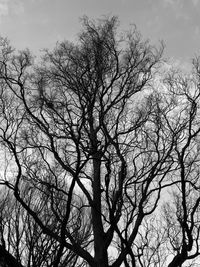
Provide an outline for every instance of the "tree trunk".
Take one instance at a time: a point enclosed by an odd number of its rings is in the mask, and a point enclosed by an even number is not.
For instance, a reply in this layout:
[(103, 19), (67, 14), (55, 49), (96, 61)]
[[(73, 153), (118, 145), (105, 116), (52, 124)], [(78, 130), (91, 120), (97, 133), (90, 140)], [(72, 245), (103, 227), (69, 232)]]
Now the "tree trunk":
[(107, 249), (105, 246), (105, 235), (102, 222), (101, 213), (102, 206), (101, 205), (101, 159), (97, 151), (97, 155), (94, 157), (93, 164), (93, 169), (94, 173), (93, 180), (93, 201), (94, 205), (92, 208), (93, 231), (94, 235), (94, 253), (95, 251), (94, 259), (96, 263), (95, 262), (95, 267), (107, 267), (108, 265), (108, 258)]
[(0, 245), (0, 267), (24, 267), (15, 259), (16, 258), (12, 256), (4, 247)]

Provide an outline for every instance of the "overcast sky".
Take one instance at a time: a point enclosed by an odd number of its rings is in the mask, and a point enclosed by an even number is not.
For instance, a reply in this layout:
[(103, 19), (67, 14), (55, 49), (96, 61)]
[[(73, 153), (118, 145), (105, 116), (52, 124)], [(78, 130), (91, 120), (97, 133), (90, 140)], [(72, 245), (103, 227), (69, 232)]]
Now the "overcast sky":
[(36, 53), (43, 48), (51, 48), (55, 45), (56, 41), (66, 39), (73, 40), (80, 29), (80, 17), (86, 15), (92, 18), (98, 18), (104, 15), (115, 15), (119, 16), (122, 29), (127, 29), (131, 23), (135, 23), (138, 29), (145, 38), (149, 38), (155, 45), (160, 40), (164, 40), (166, 46), (165, 55), (179, 61), (189, 61), (194, 55), (200, 55), (200, 0), (0, 0), (0, 35), (4, 37), (8, 37), (13, 45), (19, 49), (29, 48)]

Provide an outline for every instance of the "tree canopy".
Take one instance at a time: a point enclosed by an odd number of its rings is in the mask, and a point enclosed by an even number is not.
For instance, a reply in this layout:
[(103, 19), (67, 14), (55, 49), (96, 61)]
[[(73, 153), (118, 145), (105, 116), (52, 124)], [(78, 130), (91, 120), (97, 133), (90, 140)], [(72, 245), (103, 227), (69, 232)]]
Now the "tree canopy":
[(200, 62), (198, 58), (194, 58), (192, 74), (187, 74), (176, 71), (161, 72), (164, 68), (162, 42), (158, 48), (151, 45), (149, 41), (144, 41), (135, 27), (121, 34), (118, 31), (119, 20), (115, 17), (93, 21), (84, 16), (82, 21), (83, 26), (76, 43), (65, 41), (58, 43), (53, 51), (45, 50), (40, 62), (35, 63), (34, 58), (29, 50), (16, 52), (10, 45), (7, 39), (1, 38), (0, 43), (0, 138), (2, 167), (0, 183), (1, 188), (0, 205), (0, 266), (54, 267), (75, 266), (108, 267), (128, 266), (139, 267), (164, 267), (193, 266), (200, 253), (199, 244), (200, 220), (199, 144), (200, 132), (199, 107), (200, 99)]

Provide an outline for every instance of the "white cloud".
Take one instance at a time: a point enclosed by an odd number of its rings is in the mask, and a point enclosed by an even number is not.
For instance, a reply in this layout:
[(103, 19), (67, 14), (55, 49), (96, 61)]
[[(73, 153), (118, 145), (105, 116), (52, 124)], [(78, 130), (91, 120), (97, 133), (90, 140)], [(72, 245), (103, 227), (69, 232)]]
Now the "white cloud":
[(168, 6), (175, 10), (179, 10), (183, 9), (184, 3), (184, 1), (182, 0), (163, 0), (164, 5), (167, 6)]
[(192, 2), (195, 7), (199, 4), (199, 0), (192, 0)]
[(22, 1), (20, 0), (10, 0), (10, 9), (11, 9), (13, 13), (18, 14), (20, 14), (24, 12), (24, 6)]
[[(182, 20), (187, 21), (190, 19), (190, 16), (189, 16), (187, 11), (185, 9), (185, 4), (183, 0), (163, 0), (163, 3), (165, 7), (167, 7), (171, 8), (174, 14), (176, 19), (178, 20)], [(197, 0), (192, 0), (195, 1), (199, 1)]]
[(175, 1), (173, 0), (164, 0), (164, 3), (171, 5), (173, 5)]
[(19, 0), (0, 0), (0, 20), (2, 16), (8, 16), (8, 15), (13, 13), (16, 14), (20, 14), (25, 11), (24, 10), (23, 1)]
[(0, 17), (3, 16), (4, 16), (8, 15), (9, 11), (9, 0), (0, 0)]
[[(167, 6), (175, 7), (178, 8), (176, 7), (182, 8), (184, 5), (185, 4), (183, 0), (163, 0), (164, 5)], [(191, 3), (194, 4), (192, 5), (196, 7), (200, 2), (200, 0), (191, 0)]]
[(175, 69), (176, 70), (183, 71), (181, 72), (185, 73), (189, 74), (191, 72), (192, 68), (191, 62), (186, 61), (186, 60), (174, 58), (172, 57), (167, 60), (169, 61), (165, 63), (164, 68), (167, 71)]
[(198, 37), (200, 33), (200, 29), (199, 26), (196, 26), (194, 32), (195, 30), (195, 35), (198, 35)]
[(194, 39), (195, 39), (199, 40), (200, 34), (200, 28), (197, 24), (194, 28), (194, 36), (193, 34)]
[(164, 4), (166, 5), (173, 6), (178, 4), (178, 5), (182, 2), (178, 0), (163, 0)]

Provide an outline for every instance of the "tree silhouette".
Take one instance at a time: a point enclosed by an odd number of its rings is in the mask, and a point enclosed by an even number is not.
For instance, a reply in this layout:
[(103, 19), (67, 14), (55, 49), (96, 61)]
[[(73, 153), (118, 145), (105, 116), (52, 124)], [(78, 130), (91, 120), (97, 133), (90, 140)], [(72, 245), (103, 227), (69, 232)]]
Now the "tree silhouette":
[[(199, 60), (193, 61), (194, 69), (193, 78), (183, 78), (177, 73), (167, 76), (163, 83), (159, 83), (159, 89), (155, 89), (163, 51), (163, 45), (158, 49), (143, 41), (135, 28), (119, 36), (117, 31), (118, 21), (116, 17), (102, 19), (96, 22), (84, 17), (83, 22), (83, 29), (76, 44), (65, 41), (58, 44), (53, 51), (46, 50), (39, 64), (34, 64), (34, 59), (28, 50), (16, 53), (5, 39), (1, 39), (0, 74), (1, 91), (0, 96), (0, 139), (2, 150), (5, 156), (1, 183), (5, 185), (14, 197), (19, 210), (14, 212), (23, 220), (24, 231), (18, 248), (22, 249), (22, 239), (26, 238), (25, 248), (31, 255), (29, 261), (23, 255), (18, 261), (29, 266), (113, 266), (181, 266), (185, 262), (199, 255), (198, 239), (199, 235), (198, 211), (199, 203), (198, 168), (199, 104)], [(174, 199), (168, 203), (163, 203), (163, 195), (168, 202), (169, 190)], [(42, 252), (50, 261), (34, 261), (39, 259)], [(6, 229), (3, 233), (5, 244), (9, 243)], [(34, 249), (30, 250), (30, 240), (34, 241)], [(164, 210), (163, 220), (159, 221), (159, 215)], [(40, 236), (38, 242), (34, 238), (37, 232)]]

